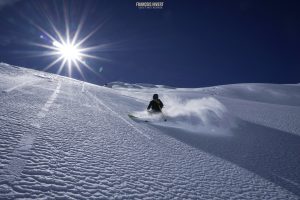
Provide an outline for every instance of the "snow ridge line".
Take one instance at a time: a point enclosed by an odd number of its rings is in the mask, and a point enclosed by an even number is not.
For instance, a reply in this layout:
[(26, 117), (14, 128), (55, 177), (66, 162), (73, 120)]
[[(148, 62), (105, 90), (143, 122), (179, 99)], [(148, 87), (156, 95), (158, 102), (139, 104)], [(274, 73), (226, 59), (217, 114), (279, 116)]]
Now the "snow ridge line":
[(143, 136), (150, 140), (151, 138), (150, 136), (144, 133), (123, 117), (108, 106), (104, 104), (101, 100), (92, 94), (88, 91), (86, 90), (87, 95), (88, 95), (94, 99), (100, 104), (115, 115), (117, 117), (123, 121), (137, 132)]
[(25, 86), (29, 84), (30, 83), (34, 84), (35, 83), (40, 81), (35, 81), (29, 80), (31, 81), (27, 81), (12, 87), (2, 91), (4, 93), (8, 93), (14, 90)]
[[(17, 148), (12, 152), (12, 158), (9, 162), (9, 164), (4, 167), (4, 171), (6, 174), (0, 176), (0, 181), (6, 181), (11, 182), (21, 175), (21, 174), (23, 170), (26, 165), (27, 160), (23, 158), (22, 157), (28, 153), (28, 152), (31, 148), (36, 137), (35, 134), (26, 134), (24, 135), (23, 135), (19, 143)], [(48, 112), (50, 107), (53, 103), (60, 91), (61, 86), (61, 82), (58, 82), (58, 84), (55, 90), (41, 109), (37, 115), (38, 119), (44, 118), (46, 116), (46, 112)], [(39, 120), (34, 121), (31, 125), (37, 128), (40, 128), (40, 125)]]

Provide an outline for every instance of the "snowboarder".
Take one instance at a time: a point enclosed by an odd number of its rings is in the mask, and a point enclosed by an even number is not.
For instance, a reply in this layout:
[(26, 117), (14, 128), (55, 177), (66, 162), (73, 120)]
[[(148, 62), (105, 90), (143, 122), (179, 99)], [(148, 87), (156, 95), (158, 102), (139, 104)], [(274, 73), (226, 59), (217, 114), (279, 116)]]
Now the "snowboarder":
[(162, 109), (164, 105), (163, 105), (162, 101), (158, 98), (158, 94), (154, 94), (153, 96), (153, 100), (151, 100), (147, 108), (147, 110), (155, 113), (162, 112)]

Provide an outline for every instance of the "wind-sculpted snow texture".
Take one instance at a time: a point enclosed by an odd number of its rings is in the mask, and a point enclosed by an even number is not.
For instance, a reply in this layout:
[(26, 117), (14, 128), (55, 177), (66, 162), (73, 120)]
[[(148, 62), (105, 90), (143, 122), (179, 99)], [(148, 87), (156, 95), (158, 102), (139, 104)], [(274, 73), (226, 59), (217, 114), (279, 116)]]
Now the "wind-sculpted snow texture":
[[(300, 85), (291, 85), (243, 84), (193, 89), (177, 89), (165, 87), (138, 86), (132, 87), (102, 87), (55, 75), (3, 64), (0, 65), (0, 199), (177, 199), (300, 199), (300, 140), (299, 136), (300, 116)], [(164, 112), (167, 122), (157, 120), (149, 123), (139, 123), (128, 118), (127, 113), (142, 113), (154, 93), (158, 93), (165, 104)]]

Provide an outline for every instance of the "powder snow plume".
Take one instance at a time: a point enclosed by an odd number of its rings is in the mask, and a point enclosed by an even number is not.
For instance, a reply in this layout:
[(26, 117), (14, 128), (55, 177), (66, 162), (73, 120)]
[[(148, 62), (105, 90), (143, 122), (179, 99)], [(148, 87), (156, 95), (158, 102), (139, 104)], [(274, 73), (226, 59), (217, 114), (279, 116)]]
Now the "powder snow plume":
[(234, 121), (229, 115), (225, 106), (220, 102), (216, 99), (212, 97), (206, 97), (194, 99), (184, 100), (174, 97), (165, 97), (165, 101), (167, 105), (164, 111), (166, 115), (170, 117), (170, 123), (166, 124), (169, 126), (172, 126), (176, 128), (179, 128), (194, 132), (200, 133), (215, 134), (228, 134), (231, 128), (235, 126)]
[(216, 99), (212, 97), (207, 97), (192, 99), (182, 99), (174, 95), (166, 95), (161, 97), (165, 105), (162, 118), (167, 118), (167, 122), (162, 122), (160, 115), (149, 115), (146, 111), (136, 112), (135, 115), (151, 121), (160, 126), (166, 126), (175, 128), (179, 128), (185, 130), (193, 132), (218, 135), (223, 134), (228, 134), (235, 125), (233, 118), (229, 116), (226, 108), (221, 102)]

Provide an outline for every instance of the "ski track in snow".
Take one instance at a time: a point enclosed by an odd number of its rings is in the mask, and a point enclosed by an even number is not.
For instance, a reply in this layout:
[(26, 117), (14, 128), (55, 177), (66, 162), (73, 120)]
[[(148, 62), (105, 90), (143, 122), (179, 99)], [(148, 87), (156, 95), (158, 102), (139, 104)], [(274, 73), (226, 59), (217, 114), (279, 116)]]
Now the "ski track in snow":
[(85, 83), (83, 81), (82, 85), (81, 92), (85, 92)]
[[(274, 122), (267, 122), (262, 112), (270, 113), (271, 109), (276, 108), (282, 112), (286, 111), (293, 116), (294, 111), (284, 106), (268, 106), (258, 115), (260, 119), (254, 122), (262, 125), (253, 124), (252, 114), (259, 111), (261, 107), (244, 111), (248, 105), (243, 102), (220, 99), (227, 109), (246, 121), (229, 137), (210, 136), (200, 133), (190, 133), (183, 130), (157, 127), (142, 123), (136, 123), (126, 118), (129, 112), (144, 109), (145, 105), (142, 101), (135, 101), (130, 92), (117, 91), (58, 76), (49, 82), (47, 73), (40, 74), (34, 71), (0, 64), (0, 88), (15, 88), (7, 93), (0, 93), (0, 199), (206, 199), (299, 199), (299, 165), (297, 141), (300, 140), (294, 135), (278, 131), (281, 130), (297, 131), (297, 119), (291, 123), (289, 128), (284, 128), (289, 124), (285, 121), (275, 130), (266, 127), (274, 127)], [(29, 84), (16, 87), (21, 81), (17, 80), (20, 76), (40, 82), (39, 86)], [(165, 90), (166, 95), (169, 93), (191, 97), (196, 96), (195, 92), (170, 90)], [(139, 96), (144, 97), (150, 96), (154, 91), (149, 89), (139, 91)], [(219, 93), (218, 88), (213, 88), (214, 94)], [(211, 89), (206, 89), (204, 94), (209, 94)], [(252, 102), (250, 106), (262, 105)], [(201, 95), (201, 90), (194, 90)], [(244, 128), (254, 128), (249, 130)]]
[[(14, 151), (11, 156), (12, 158), (9, 163), (5, 168), (4, 166), (4, 170), (7, 174), (7, 175), (0, 177), (0, 181), (4, 181), (6, 180), (10, 182), (12, 182), (15, 178), (19, 177), (24, 168), (26, 164), (26, 159), (22, 158), (22, 155), (25, 155), (31, 148), (33, 144), (36, 137), (36, 135), (34, 134), (24, 134), (21, 139), (18, 145), (18, 146)], [(41, 127), (40, 123), (41, 119), (45, 117), (51, 106), (57, 97), (60, 91), (61, 83), (62, 82), (58, 82), (57, 88), (55, 90), (51, 96), (50, 96), (45, 104), (38, 113), (35, 120), (30, 124), (34, 127), (39, 129)], [(11, 91), (24, 85), (27, 84), (26, 82), (25, 84), (21, 84), (10, 89), (9, 91)]]
[(32, 123), (32, 127), (33, 126), (37, 128), (41, 128), (40, 127), (39, 119), (41, 119), (45, 117), (51, 106), (57, 97), (60, 91), (61, 86), (61, 82), (59, 81), (57, 86), (55, 90), (51, 96), (49, 97), (47, 101), (38, 113), (37, 116), (38, 120), (37, 120)]
[(127, 120), (119, 114), (113, 110), (108, 106), (104, 104), (101, 100), (96, 97), (89, 92), (86, 93), (90, 96), (90, 97), (94, 99), (100, 104), (112, 113), (117, 117), (123, 121), (127, 124), (138, 133), (145, 137), (149, 139), (150, 139), (152, 138), (148, 135), (144, 133), (133, 125), (132, 123)]

